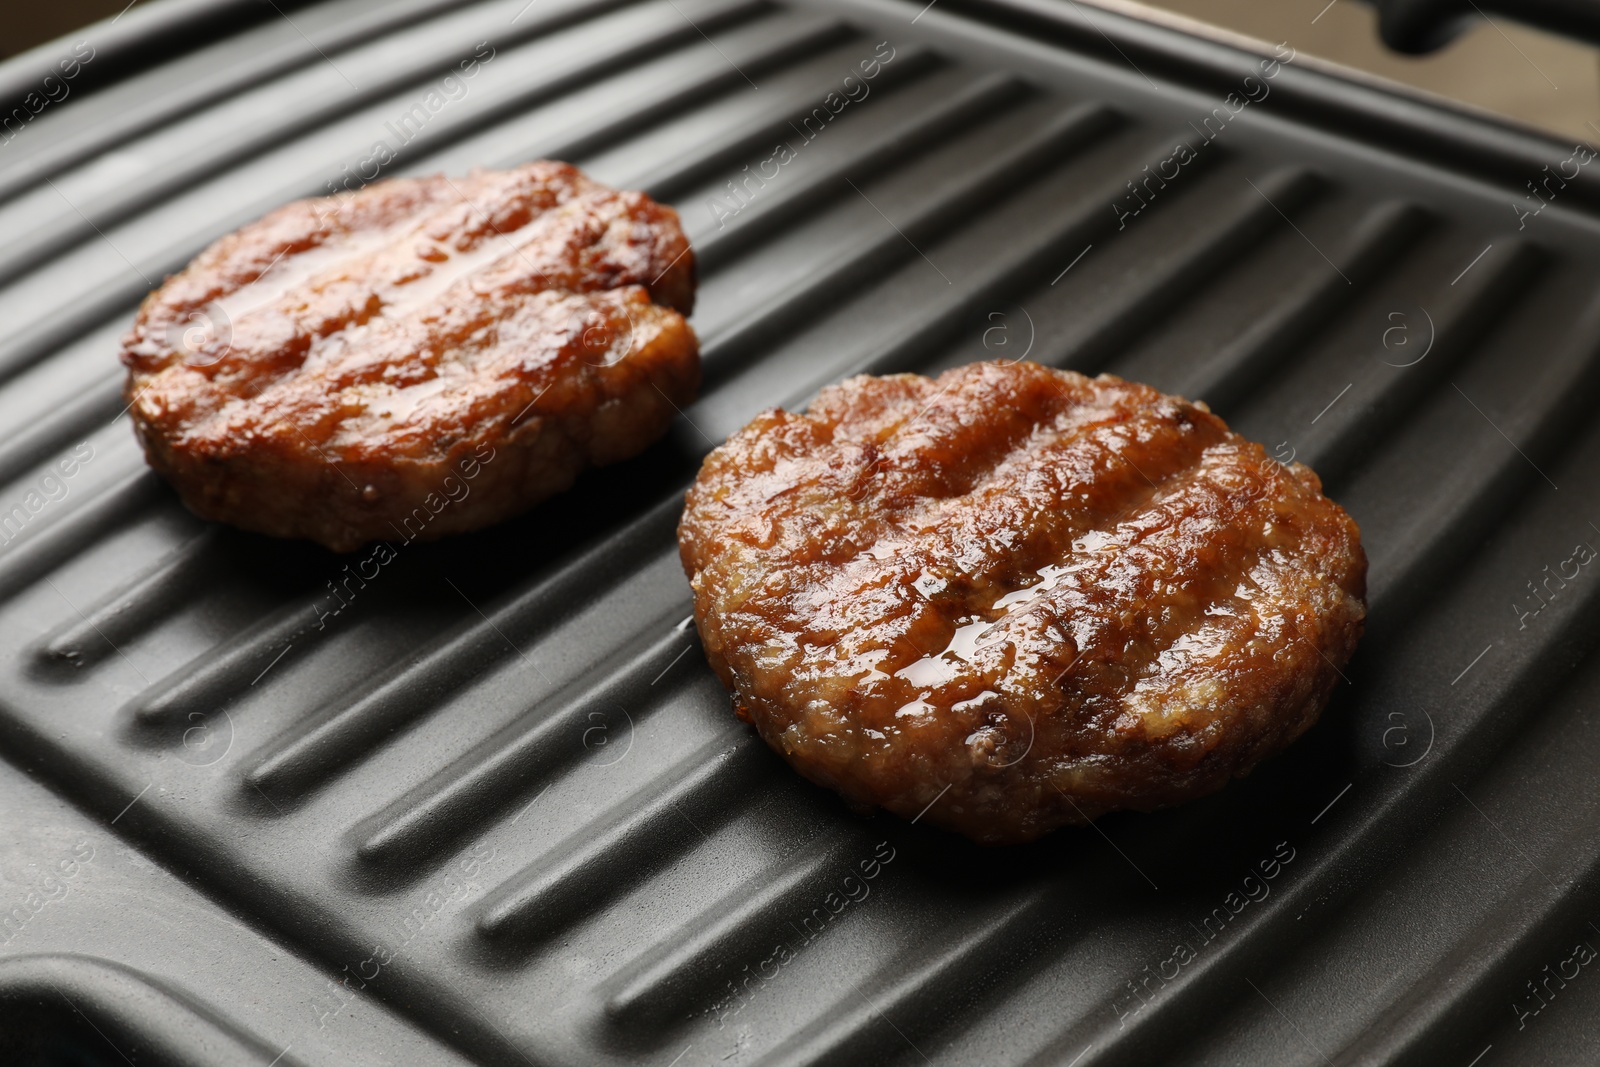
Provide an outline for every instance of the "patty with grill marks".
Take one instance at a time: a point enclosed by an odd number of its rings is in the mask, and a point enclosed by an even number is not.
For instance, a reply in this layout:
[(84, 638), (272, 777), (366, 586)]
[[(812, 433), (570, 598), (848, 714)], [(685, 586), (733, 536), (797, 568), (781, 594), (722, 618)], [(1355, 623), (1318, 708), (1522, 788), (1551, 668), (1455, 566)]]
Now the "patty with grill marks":
[(1024, 362), (970, 364), (939, 376), (857, 377), (823, 390), (804, 415), (770, 409), (710, 454), (688, 496), (679, 531), (681, 558), (694, 590), (696, 622), (709, 662), (733, 694), (736, 712), (801, 773), (861, 808), (880, 807), (994, 844), (1019, 842), (1120, 809), (1155, 810), (1213, 792), (1285, 747), (1317, 719), (1363, 631), (1366, 561), (1357, 527), (1304, 465), (1283, 466), (1201, 405), (1105, 374), (1093, 379)]
[(643, 195), (601, 186), (567, 163), (539, 162), (504, 171), (383, 181), (352, 193), (291, 203), (215, 243), (147, 298), (123, 344), (126, 401), (148, 460), (196, 514), (270, 535), (311, 539), (340, 552), (377, 540), (428, 540), (498, 522), (568, 487), (584, 468), (634, 456), (660, 436), (700, 384), (698, 342), (686, 319), (695, 298), (695, 259), (675, 212)]

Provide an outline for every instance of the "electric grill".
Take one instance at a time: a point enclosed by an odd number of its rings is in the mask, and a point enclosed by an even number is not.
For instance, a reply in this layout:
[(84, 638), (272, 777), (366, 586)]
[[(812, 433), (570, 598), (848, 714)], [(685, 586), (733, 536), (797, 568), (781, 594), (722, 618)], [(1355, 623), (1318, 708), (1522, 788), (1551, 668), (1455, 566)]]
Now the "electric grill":
[[(1600, 186), (1593, 151), (1138, 9), (1047, 0), (347, 0), (270, 12), (237, 33), (215, 28), (243, 5), (187, 2), (127, 12), (82, 71), (111, 85), (42, 109), (0, 148), (0, 662), (0, 1040), (8, 1063), (171, 1064), (1359, 1064), (1592, 1061), (1600, 999), (1600, 803), (1595, 796), (1600, 520)], [(1282, 460), (1309, 463), (1361, 524), (1371, 563), (1369, 632), (1323, 721), (1286, 753), (1211, 799), (1158, 815), (1115, 815), (1024, 848), (986, 849), (897, 818), (858, 816), (790, 771), (733, 714), (697, 646), (673, 534), (683, 491), (710, 447), (768, 405), (796, 405), (838, 378), (1022, 357), (1199, 397)], [(404, 544), (382, 565), (200, 523), (145, 466), (122, 412), (116, 342), (144, 293), (216, 237), (285, 201), (385, 176), (501, 166), (545, 156), (678, 205), (700, 255), (705, 391), (661, 445), (499, 528), (434, 544)], [(9, 92), (70, 51), (71, 38), (1, 67)], [(152, 26), (186, 45), (152, 58)]]

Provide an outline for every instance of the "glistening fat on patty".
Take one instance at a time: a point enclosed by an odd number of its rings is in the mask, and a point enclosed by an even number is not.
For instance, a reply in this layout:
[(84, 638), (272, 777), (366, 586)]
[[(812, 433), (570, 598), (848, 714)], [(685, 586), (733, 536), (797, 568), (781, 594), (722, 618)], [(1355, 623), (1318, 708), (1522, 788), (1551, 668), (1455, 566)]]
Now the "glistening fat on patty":
[[(275, 536), (312, 539), (338, 551), (376, 540), (434, 538), (499, 522), (568, 487), (583, 468), (636, 455), (659, 436), (699, 387), (698, 343), (684, 316), (693, 308), (696, 262), (675, 212), (640, 193), (607, 189), (566, 164), (539, 161), (507, 171), (383, 181), (350, 194), (291, 203), (215, 243), (147, 298), (123, 344), (128, 408), (148, 459), (196, 514)], [(482, 465), (468, 492), (434, 509), (461, 480), (453, 474), (469, 458)]]
[(704, 650), (744, 717), (801, 773), (861, 806), (878, 806), (956, 830), (982, 843), (1018, 842), (1119, 809), (1155, 810), (1212, 792), (1286, 746), (1317, 719), (1363, 631), (1366, 562), (1357, 527), (1304, 465), (1282, 466), (1203, 407), (1109, 375), (1093, 379), (1028, 363), (975, 363), (940, 376), (857, 377), (823, 391), (805, 414), (768, 410), (708, 456), (687, 500), (678, 536)]

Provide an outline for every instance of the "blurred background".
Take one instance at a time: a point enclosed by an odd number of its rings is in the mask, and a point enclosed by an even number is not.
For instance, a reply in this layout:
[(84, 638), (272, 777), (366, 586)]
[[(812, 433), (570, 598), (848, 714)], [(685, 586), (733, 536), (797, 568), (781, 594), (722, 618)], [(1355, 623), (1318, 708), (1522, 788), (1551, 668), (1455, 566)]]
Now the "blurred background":
[(125, 8), (138, 5), (122, 0), (56, 0), (52, 3), (39, 3), (32, 0), (6, 0), (4, 13), (0, 17), (0, 58), (6, 58), (100, 20), (118, 16)]
[(1285, 41), (1301, 51), (1481, 108), (1569, 138), (1600, 142), (1600, 48), (1500, 19), (1479, 19), (1457, 39), (1427, 56), (1408, 56), (1389, 50), (1378, 38), (1376, 7), (1357, 0), (1230, 0), (1157, 0), (1151, 5), (1271, 42)]
[[(1375, 8), (1356, 0), (1156, 0), (1153, 5), (1184, 16), (1272, 42), (1286, 41), (1300, 51), (1460, 101), (1572, 139), (1600, 139), (1600, 49), (1499, 19), (1481, 20), (1447, 46), (1427, 56), (1405, 56), (1389, 50), (1378, 39)], [(0, 25), (0, 57), (13, 55), (149, 0), (55, 0), (51, 4), (8, 0)]]

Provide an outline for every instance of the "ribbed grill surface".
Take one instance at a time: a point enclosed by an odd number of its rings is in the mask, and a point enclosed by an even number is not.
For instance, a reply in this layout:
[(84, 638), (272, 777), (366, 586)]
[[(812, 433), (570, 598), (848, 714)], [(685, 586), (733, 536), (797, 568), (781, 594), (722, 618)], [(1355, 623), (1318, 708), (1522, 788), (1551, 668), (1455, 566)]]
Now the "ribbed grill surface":
[[(1588, 416), (1600, 385), (1600, 199), (1585, 173), (1519, 230), (1520, 178), (1530, 137), (1410, 103), (1368, 127), (1360, 108), (1384, 98), (1292, 63), (1206, 145), (1204, 123), (1258, 58), (1098, 11), (858, 0), (489, 0), (463, 5), (344, 0), (304, 13), (305, 38), (256, 29), (184, 61), (201, 80), (133, 79), (110, 118), (89, 129), (42, 120), (0, 155), (0, 564), (0, 747), (215, 895), (322, 961), (332, 982), (306, 1016), (335, 1026), (339, 996), (375, 996), (483, 1062), (721, 1064), (1510, 1063), (1589, 1058), (1600, 977), (1568, 973), (1576, 942), (1600, 943), (1595, 639), (1600, 596), (1600, 428)], [(731, 713), (697, 646), (673, 535), (683, 492), (705, 452), (765, 406), (796, 405), (838, 378), (1021, 356), (1090, 373), (1109, 371), (1210, 402), (1237, 430), (1313, 467), (1361, 524), (1371, 563), (1369, 634), (1323, 722), (1284, 756), (1211, 799), (1163, 815), (1114, 817), (1024, 848), (988, 851), (892, 818), (860, 819), (786, 769)], [(662, 445), (501, 528), (437, 544), (401, 546), (388, 564), (201, 524), (146, 469), (123, 415), (115, 342), (145, 291), (219, 235), (288, 199), (359, 181), (382, 140), (391, 176), (557, 157), (677, 204), (699, 252), (706, 389)]]

